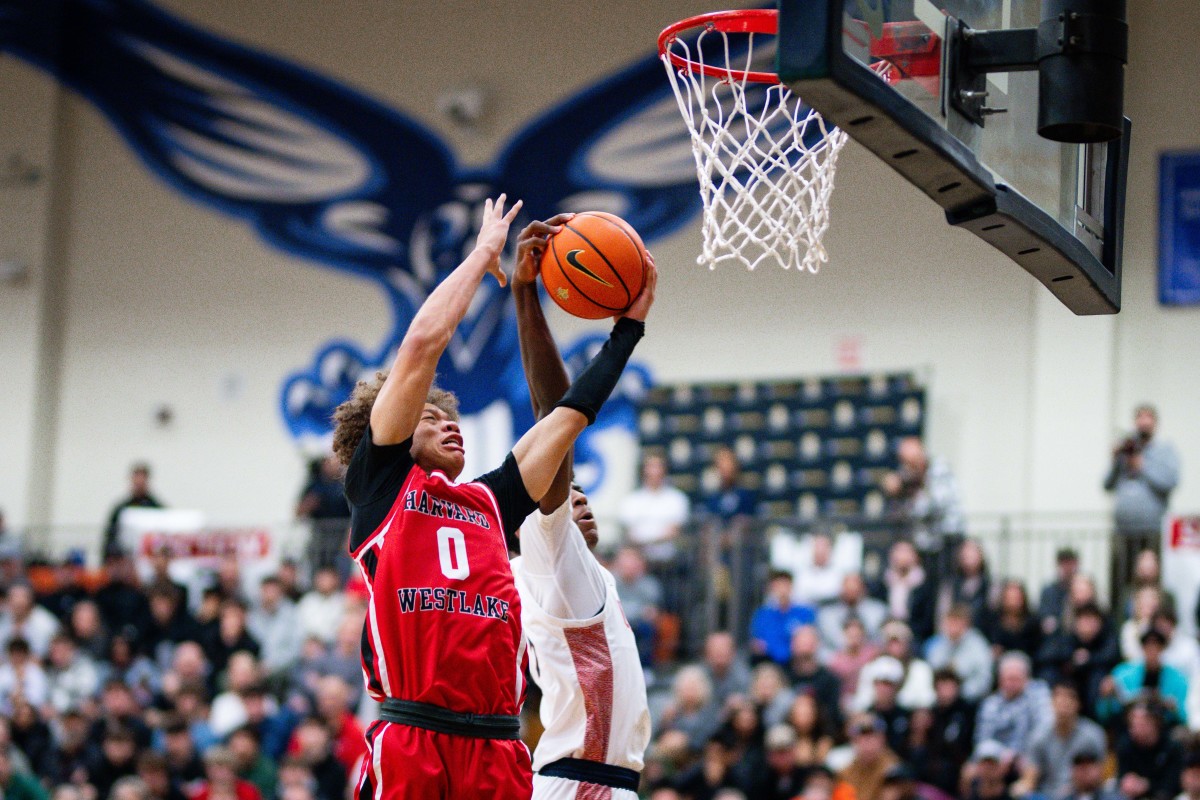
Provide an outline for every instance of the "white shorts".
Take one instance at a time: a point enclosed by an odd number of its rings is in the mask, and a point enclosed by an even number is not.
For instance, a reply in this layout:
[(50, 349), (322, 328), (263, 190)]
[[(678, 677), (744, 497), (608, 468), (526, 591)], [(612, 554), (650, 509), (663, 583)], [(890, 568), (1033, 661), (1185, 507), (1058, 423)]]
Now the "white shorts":
[(534, 773), (532, 800), (639, 800), (636, 793), (626, 789), (619, 789), (557, 777), (549, 777)]

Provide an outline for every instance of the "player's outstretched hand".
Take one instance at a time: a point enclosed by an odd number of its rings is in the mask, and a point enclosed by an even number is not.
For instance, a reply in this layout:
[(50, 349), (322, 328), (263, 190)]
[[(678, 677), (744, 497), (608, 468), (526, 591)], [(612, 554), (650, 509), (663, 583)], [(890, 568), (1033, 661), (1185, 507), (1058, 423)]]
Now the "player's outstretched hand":
[(519, 200), (505, 213), (506, 194), (502, 194), (493, 202), (490, 198), (485, 201), (483, 217), (475, 249), (485, 254), (488, 258), (487, 272), (495, 276), (501, 287), (507, 285), (507, 278), (500, 266), (500, 260), (511, 223), (521, 208), (523, 201)]
[(647, 250), (647, 266), (645, 287), (629, 308), (622, 316), (644, 322), (655, 299), (655, 292), (658, 278), (658, 274), (653, 256)]
[(517, 259), (513, 277), (513, 286), (535, 284), (539, 272), (540, 260), (551, 236), (561, 231), (564, 224), (576, 215), (572, 213), (561, 213), (544, 221), (533, 221), (522, 230), (517, 240)]

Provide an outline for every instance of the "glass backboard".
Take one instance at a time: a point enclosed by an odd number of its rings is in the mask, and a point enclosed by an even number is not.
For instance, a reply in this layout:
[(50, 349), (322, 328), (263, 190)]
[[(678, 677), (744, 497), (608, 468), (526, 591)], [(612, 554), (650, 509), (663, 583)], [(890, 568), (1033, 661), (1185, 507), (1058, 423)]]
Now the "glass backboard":
[(1106, 144), (1063, 144), (1038, 135), (1039, 74), (1036, 68), (963, 76), (964, 41), (975, 31), (1033, 31), (1042, 19), (1042, 0), (780, 0), (778, 75), (809, 104), (879, 156), (939, 204), (951, 223), (970, 229), (1032, 273), (1077, 314), (1115, 313), (1120, 303), (1120, 257), (1128, 134)]

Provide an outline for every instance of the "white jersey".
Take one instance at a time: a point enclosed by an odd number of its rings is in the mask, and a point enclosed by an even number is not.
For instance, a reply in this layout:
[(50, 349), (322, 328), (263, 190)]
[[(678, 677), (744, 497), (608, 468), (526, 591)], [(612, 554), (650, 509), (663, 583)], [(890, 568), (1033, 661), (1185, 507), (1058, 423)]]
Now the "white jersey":
[[(645, 681), (633, 633), (621, 609), (613, 576), (597, 562), (570, 516), (568, 504), (548, 517), (536, 511), (521, 528), (523, 556), (513, 560), (512, 568), (522, 603), (521, 620), (528, 643), (530, 672), (543, 693), (540, 714), (545, 729), (533, 756), (534, 771), (562, 758), (585, 759), (641, 772), (651, 731)], [(602, 607), (593, 616), (568, 620), (548, 613), (541, 604), (556, 588), (561, 596), (567, 576), (579, 584), (592, 583), (603, 592)], [(528, 565), (553, 563), (550, 569), (531, 570)]]

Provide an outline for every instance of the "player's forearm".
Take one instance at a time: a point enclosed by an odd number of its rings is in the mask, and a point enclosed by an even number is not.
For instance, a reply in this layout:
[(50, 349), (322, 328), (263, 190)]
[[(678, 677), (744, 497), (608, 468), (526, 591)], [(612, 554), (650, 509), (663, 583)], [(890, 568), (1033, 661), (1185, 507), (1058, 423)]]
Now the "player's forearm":
[(514, 284), (513, 292), (517, 315), (519, 344), (523, 366), (530, 392), (535, 418), (540, 418), (546, 413), (563, 397), (570, 385), (570, 380), (558, 348), (549, 330), (535, 284)]
[(556, 407), (519, 440), (512, 451), (518, 465), (525, 488), (530, 497), (541, 504), (546, 498), (563, 465), (564, 460), (579, 435), (589, 424), (588, 418), (581, 412), (570, 408)]
[(444, 351), (457, 327), (465, 316), (488, 266), (499, 255), (477, 248), (434, 289), (415, 315), (404, 338), (401, 349), (411, 342), (413, 347), (427, 352), (436, 362)]

